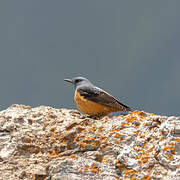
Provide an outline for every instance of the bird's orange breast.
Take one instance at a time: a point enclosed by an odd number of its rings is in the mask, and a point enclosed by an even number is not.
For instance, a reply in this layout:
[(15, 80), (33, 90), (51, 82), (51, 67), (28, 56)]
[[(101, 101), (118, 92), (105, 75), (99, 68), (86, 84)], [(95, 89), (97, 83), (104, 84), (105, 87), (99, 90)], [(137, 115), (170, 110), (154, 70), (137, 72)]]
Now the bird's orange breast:
[(119, 111), (119, 109), (104, 105), (100, 104), (97, 103), (86, 99), (85, 97), (81, 96), (77, 90), (75, 92), (74, 99), (77, 106), (80, 111), (91, 116), (95, 116), (99, 117), (107, 115), (110, 113)]

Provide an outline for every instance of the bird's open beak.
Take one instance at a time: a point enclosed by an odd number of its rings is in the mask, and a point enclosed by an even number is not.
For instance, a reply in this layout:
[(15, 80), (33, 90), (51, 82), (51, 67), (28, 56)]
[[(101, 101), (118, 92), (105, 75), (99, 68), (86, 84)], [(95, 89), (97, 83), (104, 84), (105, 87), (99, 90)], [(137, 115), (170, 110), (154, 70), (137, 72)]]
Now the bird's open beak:
[(65, 79), (63, 80), (71, 83), (73, 83), (73, 80), (69, 79)]

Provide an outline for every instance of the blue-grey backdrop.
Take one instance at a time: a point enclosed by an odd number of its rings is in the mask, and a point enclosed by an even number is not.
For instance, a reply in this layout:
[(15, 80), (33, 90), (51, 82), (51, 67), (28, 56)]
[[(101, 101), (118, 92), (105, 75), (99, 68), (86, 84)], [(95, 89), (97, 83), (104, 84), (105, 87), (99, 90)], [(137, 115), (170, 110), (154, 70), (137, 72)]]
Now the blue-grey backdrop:
[(0, 5), (0, 104), (1, 110), (6, 108), (13, 103), (20, 103), (33, 106), (48, 105), (58, 108), (76, 108), (73, 101), (73, 87), (63, 81), (64, 78), (68, 78), (80, 75), (87, 77), (95, 84), (112, 94), (125, 104), (138, 109), (165, 115), (179, 115), (180, 103), (179, 92), (180, 94), (180, 30), (180, 0), (153, 0), (149, 1), (139, 0), (134, 1), (128, 0), (119, 1), (117, 0), (91, 0), (87, 1), (83, 0), (37, 0), (26, 1), (22, 0), (1, 0)]

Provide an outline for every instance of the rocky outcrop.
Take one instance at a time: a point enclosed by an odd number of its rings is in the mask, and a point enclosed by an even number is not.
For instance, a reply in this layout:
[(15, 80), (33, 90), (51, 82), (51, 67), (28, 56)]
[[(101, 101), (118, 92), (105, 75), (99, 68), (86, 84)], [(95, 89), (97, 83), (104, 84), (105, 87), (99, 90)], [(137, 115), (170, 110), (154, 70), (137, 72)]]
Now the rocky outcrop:
[(75, 110), (59, 109), (55, 109), (51, 107), (43, 106), (33, 108), (29, 106), (21, 105), (13, 105), (5, 110), (0, 112), (0, 179), (5, 180), (5, 179), (14, 180), (18, 179), (55, 180), (76, 180), (80, 179), (84, 180), (101, 179), (105, 180), (128, 179), (165, 179), (180, 180), (180, 117), (172, 117), (162, 116), (144, 112), (138, 111), (125, 115), (111, 117), (105, 117), (101, 119), (95, 119), (89, 118)]

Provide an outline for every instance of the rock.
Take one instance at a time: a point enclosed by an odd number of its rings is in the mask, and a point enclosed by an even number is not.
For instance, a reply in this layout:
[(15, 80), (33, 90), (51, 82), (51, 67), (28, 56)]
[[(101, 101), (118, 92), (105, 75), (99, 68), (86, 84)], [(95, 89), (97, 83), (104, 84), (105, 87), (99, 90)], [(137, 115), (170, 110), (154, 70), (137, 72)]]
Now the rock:
[(66, 180), (79, 180), (84, 179), (88, 180), (95, 179), (100, 180), (131, 179), (180, 179), (180, 134), (179, 128), (180, 118), (175, 116), (167, 117), (141, 111), (136, 111), (126, 115), (107, 117), (100, 119), (93, 119), (81, 114), (77, 110), (59, 109), (55, 109), (51, 107), (43, 106), (33, 108), (29, 106), (21, 105), (12, 105), (7, 109), (0, 112), (0, 179), (4, 179), (13, 180), (17, 179)]
[(173, 121), (175, 122), (174, 133), (177, 135), (175, 136), (179, 136), (180, 138), (180, 119)]

